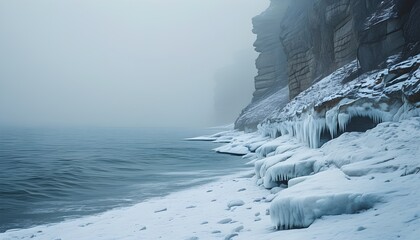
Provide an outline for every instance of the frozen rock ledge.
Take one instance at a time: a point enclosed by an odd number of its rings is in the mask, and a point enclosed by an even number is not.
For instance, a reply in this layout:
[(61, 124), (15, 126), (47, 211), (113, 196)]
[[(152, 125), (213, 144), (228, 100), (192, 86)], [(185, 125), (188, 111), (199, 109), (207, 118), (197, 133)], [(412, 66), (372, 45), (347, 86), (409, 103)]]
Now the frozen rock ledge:
[(270, 213), (272, 221), (278, 230), (282, 230), (308, 227), (317, 219), (327, 215), (353, 214), (363, 210), (366, 210), (373, 207), (376, 202), (378, 202), (379, 198), (372, 194), (348, 193), (343, 193), (339, 194), (334, 194), (319, 196), (300, 197), (296, 196), (292, 197), (285, 197), (276, 199), (272, 204), (270, 208)]

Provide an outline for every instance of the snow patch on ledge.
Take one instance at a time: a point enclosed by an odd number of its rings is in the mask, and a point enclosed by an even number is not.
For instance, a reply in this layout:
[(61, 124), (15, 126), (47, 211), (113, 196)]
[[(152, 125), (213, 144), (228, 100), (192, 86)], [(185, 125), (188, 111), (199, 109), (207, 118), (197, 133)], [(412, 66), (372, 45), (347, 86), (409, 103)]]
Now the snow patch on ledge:
[(366, 19), (365, 28), (366, 29), (368, 29), (375, 25), (390, 19), (395, 18), (399, 15), (397, 13), (395, 0), (385, 0), (380, 3), (379, 8), (379, 9)]

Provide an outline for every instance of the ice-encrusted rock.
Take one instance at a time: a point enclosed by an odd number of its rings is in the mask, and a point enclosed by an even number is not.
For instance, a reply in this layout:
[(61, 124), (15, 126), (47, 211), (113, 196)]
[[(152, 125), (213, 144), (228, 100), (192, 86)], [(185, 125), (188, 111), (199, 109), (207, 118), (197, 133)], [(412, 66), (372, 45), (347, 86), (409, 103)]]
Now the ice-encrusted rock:
[(316, 159), (320, 159), (323, 155), (321, 152), (315, 149), (309, 149), (305, 146), (300, 144), (296, 141), (294, 141), (286, 136), (277, 139), (277, 142), (281, 143), (281, 148), (285, 147), (289, 144), (288, 150), (277, 152), (272, 156), (259, 160), (255, 162), (255, 170), (256, 176), (263, 179), (262, 185), (267, 188), (272, 188), (280, 185), (281, 184), (287, 184), (289, 180), (298, 177), (308, 175), (314, 171), (313, 166)]
[(369, 192), (373, 190), (368, 187), (364, 188), (359, 186), (359, 189), (350, 181), (346, 177), (339, 169), (333, 168), (309, 177), (307, 181), (288, 189), (284, 190), (272, 203), (270, 207), (270, 214), (273, 224), (280, 230), (296, 228), (301, 228), (310, 226), (315, 220), (324, 216), (331, 215), (352, 214), (372, 207), (382, 199), (376, 194)]
[[(346, 133), (327, 143), (320, 149), (309, 149), (304, 146), (292, 153), (290, 157), (273, 165), (273, 159), (282, 157), (288, 151), (257, 161), (261, 167), (266, 164), (267, 168), (256, 168), (256, 176), (262, 178), (262, 183), (269, 188), (275, 186), (275, 181), (282, 180), (289, 180), (288, 188), (281, 191), (272, 203), (270, 209), (270, 214), (273, 224), (279, 229), (286, 229), (308, 227), (317, 219), (327, 215), (353, 214), (371, 208), (385, 199), (391, 190), (379, 186), (388, 182), (380, 178), (377, 174), (386, 174), (390, 176), (400, 177), (418, 173), (420, 168), (420, 163), (417, 159), (419, 139), (412, 137), (420, 134), (420, 117), (410, 117), (410, 119), (397, 122), (385, 122), (364, 133)], [(289, 136), (280, 136), (277, 141), (285, 143)], [(311, 155), (315, 160), (308, 160)]]
[[(233, 135), (230, 132), (225, 134), (232, 137), (227, 138), (227, 144), (214, 149), (216, 152), (237, 155), (246, 155), (252, 152), (265, 142), (268, 138), (259, 134), (255, 132), (251, 133), (244, 134), (242, 131), (242, 135), (236, 135), (236, 130)], [(220, 143), (219, 139), (226, 139), (223, 135), (218, 138), (213, 142)]]
[(290, 179), (298, 177), (307, 176), (311, 174), (314, 170), (313, 167), (316, 160), (309, 160), (307, 161), (291, 162), (287, 161), (285, 162), (279, 163), (268, 169), (264, 177), (264, 187), (271, 188), (278, 185), (277, 182), (288, 182)]
[(274, 201), (270, 208), (271, 218), (276, 227), (281, 230), (288, 229), (308, 227), (317, 219), (323, 216), (331, 215), (350, 214), (373, 207), (378, 200), (378, 197), (374, 195), (355, 193), (341, 193), (335, 194), (317, 196), (281, 198)]
[[(366, 130), (373, 127), (379, 122), (400, 120), (412, 116), (418, 116), (420, 112), (418, 107), (420, 78), (419, 70), (420, 62), (420, 55), (416, 55), (407, 60), (383, 69), (364, 74), (350, 81), (342, 82), (352, 72), (357, 71), (358, 62), (354, 61), (333, 73), (303, 92), (289, 103), (281, 110), (273, 112), (271, 116), (267, 118), (259, 128), (261, 133), (273, 137), (289, 134), (314, 148), (322, 145), (321, 138), (324, 133), (332, 139), (347, 130)], [(355, 126), (350, 125), (356, 117), (363, 118), (369, 122)], [(367, 127), (363, 129), (356, 129), (358, 128)]]

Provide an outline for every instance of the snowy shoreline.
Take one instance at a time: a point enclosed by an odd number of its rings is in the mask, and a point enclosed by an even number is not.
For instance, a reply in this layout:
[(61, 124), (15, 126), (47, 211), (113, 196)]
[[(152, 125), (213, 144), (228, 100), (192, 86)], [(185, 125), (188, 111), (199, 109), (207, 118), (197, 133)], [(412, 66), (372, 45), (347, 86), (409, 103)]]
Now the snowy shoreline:
[[(246, 226), (257, 225), (264, 229), (270, 221), (269, 216), (265, 213), (268, 203), (255, 205), (254, 200), (260, 196), (266, 194), (266, 190), (259, 188), (251, 176), (253, 171), (247, 171), (224, 177), (214, 182), (170, 194), (166, 197), (154, 198), (130, 207), (112, 210), (99, 215), (70, 220), (55, 224), (42, 225), (27, 229), (10, 230), (0, 235), (0, 239), (128, 239), (222, 239), (228, 236), (235, 236), (240, 232), (254, 230)], [(228, 203), (232, 205), (229, 209)]]
[[(29, 229), (13, 230), (0, 234), (0, 239), (191, 239), (327, 239), (415, 239), (419, 236), (420, 212), (418, 186), (420, 165), (418, 161), (419, 152), (420, 118), (413, 118), (400, 122), (385, 122), (364, 133), (346, 133), (332, 140), (319, 149), (312, 149), (288, 135), (273, 139), (254, 133), (247, 134), (233, 131), (224, 133), (213, 140), (230, 142), (215, 151), (243, 153), (255, 165), (255, 169), (222, 177), (214, 182), (146, 201), (130, 207), (112, 210), (99, 215), (80, 218), (59, 223), (34, 227)], [(274, 228), (284, 229), (293, 229), (279, 231)]]

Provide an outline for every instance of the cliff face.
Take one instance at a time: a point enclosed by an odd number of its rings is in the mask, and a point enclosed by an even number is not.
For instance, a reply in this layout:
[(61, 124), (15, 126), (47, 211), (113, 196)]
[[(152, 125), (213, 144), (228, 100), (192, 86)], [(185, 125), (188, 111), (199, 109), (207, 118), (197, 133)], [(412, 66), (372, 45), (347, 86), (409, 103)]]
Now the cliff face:
[(260, 53), (255, 63), (258, 70), (258, 74), (255, 78), (255, 86), (254, 99), (257, 100), (273, 90), (287, 86), (288, 83), (287, 78), (287, 58), (282, 45), (279, 40), (281, 20), (284, 15), (288, 5), (290, 4), (290, 0), (285, 0), (281, 1), (272, 1), (268, 9), (260, 15), (253, 18), (253, 32), (258, 36), (254, 44), (255, 50)]
[[(350, 81), (364, 73), (376, 69), (383, 68), (393, 63), (404, 60), (420, 52), (420, 20), (420, 1), (416, 0), (304, 0), (294, 1), (272, 0), (268, 10), (253, 19), (254, 31), (257, 35), (255, 46), (260, 55), (255, 63), (259, 73), (255, 78), (256, 89), (252, 103), (242, 113), (234, 125), (239, 129), (255, 129), (257, 124), (268, 117), (273, 111), (280, 110), (292, 99), (305, 90), (331, 73), (357, 59), (356, 70), (345, 76), (342, 82)], [(261, 110), (256, 114), (256, 108)], [(286, 86), (288, 91), (283, 90)]]
[[(288, 79), (291, 99), (296, 96), (322, 77), (356, 58), (358, 43), (358, 30), (363, 24), (363, 20), (368, 16), (368, 10), (363, 1), (359, 1), (341, 0), (337, 1), (329, 0), (307, 0), (293, 6), (284, 17), (282, 24), (282, 31), (280, 37), (288, 58)], [(294, 18), (298, 15), (298, 19)]]
[(254, 131), (259, 123), (267, 117), (267, 113), (271, 112), (280, 107), (286, 105), (289, 100), (287, 68), (287, 57), (282, 44), (279, 38), (281, 29), (281, 23), (287, 9), (292, 0), (277, 0), (271, 2), (267, 10), (253, 18), (253, 31), (257, 36), (254, 46), (259, 55), (255, 63), (258, 73), (255, 79), (255, 90), (252, 101), (242, 112), (235, 123), (235, 127), (247, 131)]

